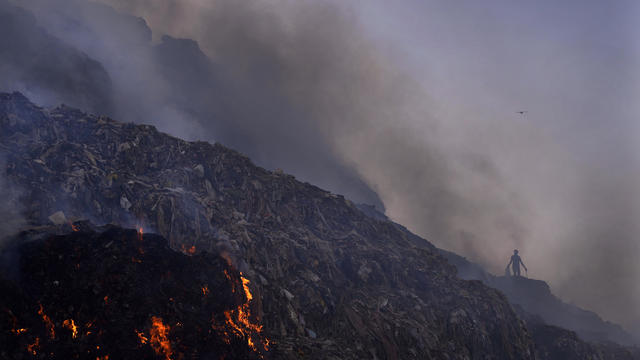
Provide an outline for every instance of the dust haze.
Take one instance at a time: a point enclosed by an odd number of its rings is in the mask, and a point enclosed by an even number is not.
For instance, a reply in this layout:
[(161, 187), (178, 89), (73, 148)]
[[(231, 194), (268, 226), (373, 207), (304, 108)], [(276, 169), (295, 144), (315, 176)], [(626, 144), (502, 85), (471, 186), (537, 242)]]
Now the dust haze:
[[(519, 249), (532, 277), (547, 280), (558, 295), (630, 328), (640, 325), (637, 224), (639, 169), (637, 141), (638, 46), (632, 20), (637, 8), (632, 2), (538, 2), (524, 5), (505, 1), (475, 2), (364, 2), (302, 1), (106, 0), (99, 4), (81, 0), (55, 1), (28, 0), (19, 3), (34, 13), (39, 27), (104, 68), (109, 80), (96, 75), (83, 87), (109, 93), (106, 104), (87, 98), (76, 104), (90, 111), (102, 110), (121, 120), (151, 123), (176, 136), (220, 142), (247, 154), (260, 166), (285, 169), (302, 179), (386, 210), (387, 215), (443, 248), (457, 252), (501, 274), (514, 247)], [(22, 77), (16, 82), (46, 104), (51, 83)], [(67, 98), (49, 101), (77, 101), (70, 92)], [(96, 65), (89, 74), (103, 74)]]

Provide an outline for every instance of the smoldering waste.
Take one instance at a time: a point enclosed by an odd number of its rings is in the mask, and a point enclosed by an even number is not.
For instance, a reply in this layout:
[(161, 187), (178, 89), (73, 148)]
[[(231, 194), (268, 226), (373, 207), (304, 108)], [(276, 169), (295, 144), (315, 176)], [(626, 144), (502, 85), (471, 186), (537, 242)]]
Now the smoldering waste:
[(4, 278), (0, 279), (0, 341), (3, 345), (0, 353), (4, 358), (118, 359), (145, 358), (184, 359), (259, 359), (268, 356), (268, 342), (257, 319), (251, 315), (251, 294), (246, 279), (223, 258), (205, 252), (191, 256), (170, 249), (165, 239), (157, 235), (142, 234), (138, 231), (111, 226), (94, 230), (88, 223), (70, 226), (32, 230), (20, 234), (3, 256), (5, 263), (12, 261), (17, 268), (12, 271), (3, 270)]

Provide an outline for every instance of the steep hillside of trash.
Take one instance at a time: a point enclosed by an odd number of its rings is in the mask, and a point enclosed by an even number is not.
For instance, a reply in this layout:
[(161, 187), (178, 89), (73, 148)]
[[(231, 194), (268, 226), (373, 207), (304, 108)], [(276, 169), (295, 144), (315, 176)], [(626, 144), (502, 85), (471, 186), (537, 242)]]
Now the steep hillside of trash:
[(519, 316), (526, 322), (535, 344), (535, 359), (558, 360), (631, 360), (640, 359), (640, 352), (638, 348), (626, 347), (610, 342), (585, 342), (573, 331), (547, 324), (541, 317), (527, 313), (520, 307), (516, 305), (515, 308)]
[(520, 306), (527, 312), (537, 316), (548, 324), (573, 330), (583, 339), (596, 342), (615, 342), (627, 345), (634, 345), (639, 341), (618, 325), (605, 321), (595, 313), (564, 302), (555, 296), (546, 282), (524, 277), (495, 276), (488, 273), (478, 265), (471, 262), (460, 256), (450, 252), (442, 251), (443, 255), (458, 268), (461, 277), (467, 279), (481, 280), (488, 285), (497, 289), (504, 293), (512, 304)]
[(5, 154), (7, 179), (22, 188), (25, 219), (33, 225), (88, 219), (95, 223), (113, 223), (156, 232), (167, 238), (171, 247), (189, 254), (208, 252), (219, 254), (226, 259), (251, 282), (256, 319), (261, 319), (265, 334), (273, 344), (272, 356), (277, 358), (354, 359), (372, 358), (397, 359), (534, 359), (535, 347), (531, 335), (502, 294), (478, 281), (464, 281), (456, 276), (456, 269), (445, 260), (432, 245), (392, 222), (370, 218), (342, 196), (330, 193), (278, 171), (271, 172), (253, 165), (248, 158), (219, 144), (188, 142), (160, 133), (151, 126), (118, 123), (108, 118), (92, 116), (64, 106), (50, 110), (41, 109), (19, 94), (0, 94), (0, 148)]
[(28, 230), (15, 237), (1, 255), (0, 290), (0, 359), (36, 358), (61, 359), (131, 359), (136, 358), (185, 359), (261, 359), (268, 355), (268, 339), (262, 336), (259, 319), (251, 316), (252, 300), (248, 282), (221, 257), (206, 253), (190, 256), (171, 250), (166, 240), (158, 236), (111, 226), (95, 230), (86, 223), (71, 223), (61, 226)]

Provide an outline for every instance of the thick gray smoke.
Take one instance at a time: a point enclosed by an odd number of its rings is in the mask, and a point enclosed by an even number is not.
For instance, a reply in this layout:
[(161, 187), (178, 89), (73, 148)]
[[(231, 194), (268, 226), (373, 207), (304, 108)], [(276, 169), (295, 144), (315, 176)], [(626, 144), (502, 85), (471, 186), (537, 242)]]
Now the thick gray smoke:
[[(376, 203), (379, 194), (389, 216), (439, 245), (476, 260), (495, 272), (501, 272), (513, 248), (519, 248), (532, 276), (549, 281), (557, 294), (629, 327), (640, 322), (637, 226), (637, 185), (640, 166), (636, 157), (637, 81), (638, 50), (631, 27), (634, 7), (628, 3), (540, 1), (534, 5), (499, 0), (489, 1), (358, 3), (359, 8), (332, 1), (135, 0), (104, 0), (118, 10), (82, 0), (31, 0), (19, 2), (34, 12), (41, 27), (104, 66), (112, 84), (110, 113), (120, 119), (152, 123), (177, 136), (219, 141), (243, 152), (265, 167), (280, 167), (318, 185), (346, 194), (355, 200)], [(122, 13), (143, 17), (149, 26), (139, 19)]]
[(38, 26), (37, 21), (32, 14), (18, 7), (9, 5), (5, 0), (1, 0), (0, 5), (0, 63), (0, 91), (20, 91), (31, 97), (36, 101), (46, 103), (60, 103), (67, 99), (73, 99), (76, 105), (85, 108), (89, 108), (104, 112), (110, 110), (110, 80), (105, 70), (99, 63), (72, 47), (57, 39)]
[[(327, 5), (292, 6), (302, 12), (291, 18), (292, 24), (285, 24), (282, 18), (260, 8), (256, 4), (221, 1), (202, 11), (201, 32), (209, 35), (196, 41), (162, 35), (166, 29), (161, 29), (155, 43), (151, 41), (151, 31), (141, 19), (119, 13), (106, 6), (81, 0), (28, 0), (20, 3), (34, 12), (42, 26), (98, 61), (107, 69), (113, 84), (114, 106), (111, 113), (117, 119), (156, 124), (161, 130), (189, 139), (215, 140), (244, 152), (260, 165), (270, 168), (281, 168), (306, 180), (338, 192), (346, 193), (356, 201), (371, 203), (382, 209), (382, 203), (376, 195), (334, 149), (332, 135), (337, 125), (349, 121), (347, 111), (352, 107), (350, 103), (364, 83), (378, 87), (369, 77), (370, 60), (365, 59), (358, 48), (370, 48), (336, 7)], [(174, 36), (193, 37), (183, 33), (166, 31)], [(181, 16), (179, 11), (171, 14), (174, 22)], [(335, 82), (338, 73), (348, 77)], [(154, 8), (163, 9), (162, 3), (155, 3)], [(317, 30), (325, 26), (324, 34)]]

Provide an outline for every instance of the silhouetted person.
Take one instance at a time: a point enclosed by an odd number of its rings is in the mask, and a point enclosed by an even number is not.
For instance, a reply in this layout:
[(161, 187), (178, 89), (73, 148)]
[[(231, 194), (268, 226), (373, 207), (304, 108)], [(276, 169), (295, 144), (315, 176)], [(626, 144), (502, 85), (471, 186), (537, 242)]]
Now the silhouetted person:
[(518, 249), (514, 250), (514, 255), (512, 255), (509, 263), (507, 266), (507, 271), (510, 265), (512, 266), (513, 274), (515, 276), (521, 276), (520, 267), (521, 264), (523, 268), (524, 267), (525, 271), (528, 271), (525, 265), (522, 260), (518, 254)]

